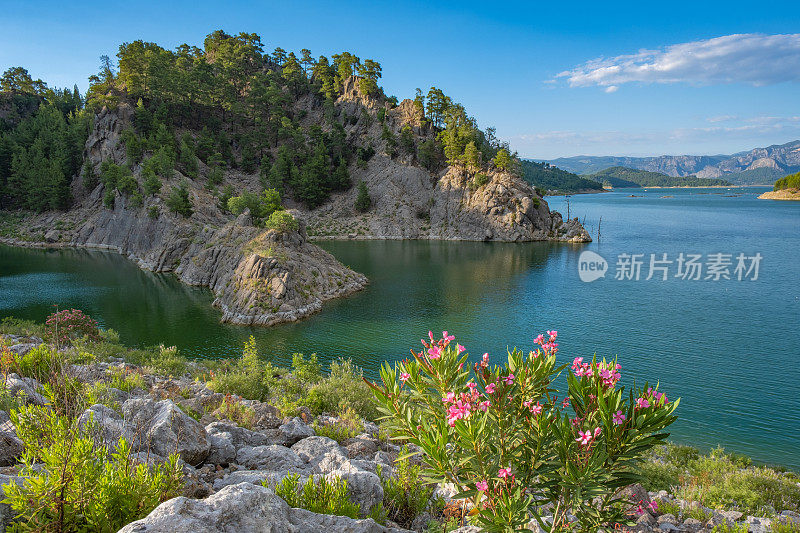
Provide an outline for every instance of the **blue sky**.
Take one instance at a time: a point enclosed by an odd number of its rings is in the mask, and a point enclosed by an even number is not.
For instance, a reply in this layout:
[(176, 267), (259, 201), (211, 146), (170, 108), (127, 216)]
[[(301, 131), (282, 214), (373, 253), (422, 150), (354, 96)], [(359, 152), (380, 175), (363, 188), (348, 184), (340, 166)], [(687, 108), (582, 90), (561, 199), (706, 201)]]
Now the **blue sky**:
[(434, 84), (465, 105), (482, 126), (493, 126), (522, 156), (540, 159), (574, 155), (639, 155), (727, 153), (800, 139), (800, 2), (546, 2), (253, 2), (196, 0), (191, 2), (0, 2), (0, 70), (20, 64), (52, 86), (78, 85), (84, 90), (101, 54), (115, 55), (119, 43), (141, 38), (171, 48), (185, 42), (202, 46), (203, 36), (214, 30), (258, 32), (269, 51), (277, 46), (296, 51), (307, 46), (316, 55), (347, 51), (382, 62), (386, 92), (402, 99)]

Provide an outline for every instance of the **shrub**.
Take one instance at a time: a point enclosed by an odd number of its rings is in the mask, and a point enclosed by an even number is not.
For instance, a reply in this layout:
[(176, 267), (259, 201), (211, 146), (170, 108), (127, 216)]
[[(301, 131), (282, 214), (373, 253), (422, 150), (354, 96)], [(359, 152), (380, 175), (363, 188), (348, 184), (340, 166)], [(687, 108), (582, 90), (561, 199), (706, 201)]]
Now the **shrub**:
[(318, 414), (323, 412), (336, 413), (344, 412), (348, 408), (353, 410), (361, 419), (374, 420), (379, 416), (369, 386), (364, 382), (362, 369), (353, 364), (350, 359), (330, 362), (330, 375), (325, 379), (320, 380), (311, 387), (307, 395), (307, 404), (313, 413)]
[(4, 486), (6, 497), (4, 503), (9, 504), (16, 514), (16, 522), (13, 526), (14, 531), (83, 531), (114, 532), (127, 523), (145, 516), (160, 503), (177, 495), (181, 486), (182, 474), (177, 455), (170, 457), (168, 462), (152, 467), (135, 463), (131, 456), (131, 446), (123, 439), (119, 440), (114, 451), (110, 453), (103, 447), (98, 448), (91, 437), (81, 433), (76, 421), (43, 407), (27, 406), (11, 413), (11, 418), (24, 445), (21, 475), (25, 478), (21, 485), (10, 483)]
[[(605, 525), (628, 522), (625, 512), (626, 503), (615, 497), (618, 489), (640, 479), (631, 469), (646, 451), (663, 441), (669, 434), (661, 432), (676, 419), (672, 415), (679, 402), (669, 403), (663, 394), (647, 386), (626, 391), (617, 386), (620, 375), (616, 361), (575, 359), (567, 376), (568, 393), (565, 400), (558, 399), (553, 381), (568, 365), (556, 366), (556, 331), (535, 339), (541, 347), (525, 356), (518, 348), (509, 352), (506, 366), (490, 366), (488, 353), (471, 371), (463, 347), (450, 345), (453, 337), (444, 332), (441, 340), (424, 341), (425, 350), (393, 366), (385, 363), (380, 372), (382, 385), (372, 385), (379, 407), (393, 435), (421, 448), (426, 479), (451, 481), (460, 489), (457, 498), (473, 498), (477, 510), (472, 519), (480, 526), (493, 531), (522, 529), (533, 517), (546, 532), (565, 527), (568, 512), (579, 518), (572, 529), (592, 532)], [(543, 522), (540, 508), (546, 504), (553, 515), (553, 524)]]
[(187, 362), (185, 358), (180, 355), (176, 346), (168, 347), (160, 345), (157, 352), (152, 353), (145, 363), (148, 368), (157, 373), (169, 376), (180, 376), (185, 374), (187, 370)]
[[(336, 477), (328, 478), (319, 476), (316, 482), (312, 476), (301, 486), (299, 482), (300, 474), (290, 474), (282, 479), (274, 488), (276, 494), (283, 499), (292, 507), (306, 509), (315, 513), (345, 516), (352, 518), (358, 518), (360, 513), (360, 507), (351, 501), (348, 494), (347, 481)], [(268, 481), (264, 480), (263, 485), (268, 487)]]
[(49, 329), (49, 333), (48, 337), (59, 345), (69, 345), (74, 340), (85, 336), (90, 340), (99, 340), (99, 329), (96, 321), (78, 309), (70, 309), (56, 312), (50, 315), (46, 320), (46, 324)]
[(144, 179), (143, 186), (145, 193), (149, 196), (153, 196), (157, 195), (160, 191), (162, 187), (162, 182), (160, 178), (152, 171), (143, 171)]
[(360, 212), (364, 212), (368, 211), (371, 205), (371, 201), (367, 187), (364, 181), (360, 181), (358, 187), (358, 191), (356, 200), (354, 206), (355, 210)]
[(379, 464), (378, 467), (378, 474), (381, 479), (384, 491), (383, 505), (387, 512), (387, 517), (391, 520), (406, 528), (410, 528), (414, 519), (424, 511), (432, 494), (434, 489), (433, 485), (423, 483), (421, 467), (417, 465), (413, 465), (409, 459), (409, 452), (408, 447), (404, 445), (395, 464), (395, 475), (390, 477), (384, 477)]
[(192, 203), (189, 196), (189, 192), (186, 184), (183, 183), (179, 186), (173, 188), (165, 202), (170, 211), (185, 217), (190, 217), (193, 213)]
[(216, 413), (219, 417), (227, 419), (247, 429), (252, 429), (256, 421), (256, 412), (251, 408), (234, 399), (230, 394), (226, 394)]
[(479, 188), (487, 184), (489, 180), (488, 174), (478, 172), (473, 178), (473, 183), (475, 188)]
[(347, 407), (340, 412), (338, 423), (332, 424), (322, 424), (318, 422), (314, 422), (314, 428), (318, 435), (326, 436), (341, 443), (356, 436), (362, 432), (364, 428), (363, 424), (357, 413), (351, 407)]
[(123, 391), (128, 392), (134, 389), (145, 389), (146, 385), (143, 377), (140, 373), (131, 371), (124, 368), (110, 368), (107, 372), (110, 378), (110, 386)]
[(15, 358), (11, 366), (15, 372), (21, 376), (33, 378), (41, 382), (48, 381), (52, 375), (60, 371), (63, 364), (63, 359), (61, 354), (46, 344), (40, 344), (32, 349), (24, 355)]
[(103, 196), (103, 204), (105, 208), (109, 209), (113, 209), (115, 205), (115, 189), (106, 189)]
[(262, 401), (267, 400), (271, 388), (275, 381), (274, 376), (275, 371), (271, 363), (262, 360), (258, 354), (255, 338), (251, 336), (245, 344), (241, 357), (233, 362), (227, 362), (218, 369), (212, 373), (209, 386), (213, 391), (229, 394), (235, 394), (247, 399)]
[(283, 233), (291, 231), (297, 231), (299, 227), (298, 223), (291, 213), (282, 210), (273, 212), (265, 222), (265, 227)]
[(159, 215), (159, 211), (158, 206), (154, 205), (151, 205), (148, 209), (148, 217), (153, 220), (157, 219)]

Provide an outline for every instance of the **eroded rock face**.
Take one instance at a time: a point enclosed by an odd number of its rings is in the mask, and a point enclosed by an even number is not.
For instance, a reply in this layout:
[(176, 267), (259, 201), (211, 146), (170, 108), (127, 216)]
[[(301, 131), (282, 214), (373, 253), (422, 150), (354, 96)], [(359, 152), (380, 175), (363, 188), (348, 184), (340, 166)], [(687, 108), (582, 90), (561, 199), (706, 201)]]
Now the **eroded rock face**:
[(146, 532), (151, 533), (197, 533), (227, 531), (242, 533), (315, 533), (323, 531), (335, 531), (341, 533), (399, 533), (404, 530), (386, 528), (379, 525), (371, 519), (355, 520), (345, 517), (317, 514), (301, 509), (291, 508), (268, 488), (248, 483), (227, 486), (219, 492), (203, 500), (193, 500), (183, 497), (176, 498), (163, 503), (145, 518), (121, 528), (120, 533)]
[[(336, 104), (343, 114), (362, 118), (345, 126), (349, 136), (376, 147), (377, 152), (367, 163), (366, 168), (350, 168), (353, 183), (363, 181), (367, 186), (372, 203), (370, 210), (363, 214), (356, 213), (353, 208), (358, 192), (356, 188), (333, 196), (329, 202), (314, 210), (300, 210), (308, 225), (308, 233), (316, 238), (407, 239), (525, 241), (547, 240), (577, 242), (590, 242), (591, 238), (577, 220), (564, 223), (557, 212), (550, 212), (548, 205), (527, 182), (512, 174), (494, 169), (480, 171), (487, 179), (485, 185), (475, 181), (478, 172), (459, 167), (448, 167), (433, 174), (421, 166), (412, 155), (402, 152), (392, 156), (384, 152), (385, 143), (381, 137), (383, 127), (377, 120), (365, 119), (360, 112), (361, 106), (374, 110), (380, 107), (376, 99), (362, 95), (356, 83), (346, 83), (344, 92)], [(386, 108), (385, 125), (396, 135), (407, 124), (418, 137), (417, 142), (435, 135), (429, 123), (424, 123), (412, 101), (406, 100), (394, 109)]]

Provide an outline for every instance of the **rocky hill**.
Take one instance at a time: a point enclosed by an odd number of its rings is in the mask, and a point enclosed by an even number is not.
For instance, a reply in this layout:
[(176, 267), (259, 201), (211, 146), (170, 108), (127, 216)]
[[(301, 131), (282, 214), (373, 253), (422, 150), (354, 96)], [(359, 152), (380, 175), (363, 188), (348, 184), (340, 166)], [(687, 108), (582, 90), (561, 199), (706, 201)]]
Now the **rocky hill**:
[[(174, 272), (185, 283), (210, 287), (226, 322), (269, 325), (301, 318), (320, 309), (324, 301), (360, 290), (368, 281), (310, 242), (313, 238), (428, 239), (523, 241), (545, 240), (583, 242), (592, 240), (577, 219), (564, 221), (528, 183), (499, 165), (462, 162), (443, 163), (438, 129), (410, 99), (398, 105), (379, 91), (365, 91), (361, 77), (351, 76), (341, 81), (341, 90), (333, 100), (300, 91), (282, 100), (283, 125), (278, 132), (291, 138), (261, 145), (261, 165), (250, 165), (242, 132), (247, 119), (220, 128), (209, 156), (196, 157), (209, 137), (203, 122), (220, 124), (220, 112), (197, 106), (182, 110), (186, 118), (158, 119), (164, 108), (133, 101), (126, 89), (110, 88), (93, 119), (83, 150), (81, 172), (72, 178), (69, 194), (73, 202), (68, 210), (30, 214), (12, 228), (2, 228), (3, 241), (21, 245), (75, 246), (116, 250), (150, 271)], [(296, 227), (271, 228), (257, 212), (265, 183), (281, 189), (285, 211)], [(296, 158), (284, 157), (288, 146), (316, 142), (316, 149), (296, 148)], [(432, 147), (437, 162), (422, 165), (422, 145)], [(360, 190), (366, 190), (368, 208), (360, 211), (354, 207)], [(232, 213), (231, 195), (250, 203), (246, 209)], [(315, 159), (323, 146), (329, 153), (334, 145), (342, 152), (338, 160), (325, 154)], [(287, 179), (275, 178), (282, 161), (288, 161)], [(158, 161), (172, 157), (167, 171), (160, 168)], [(18, 193), (9, 200), (23, 203), (29, 197)], [(145, 119), (152, 120), (149, 135), (142, 125)], [(159, 120), (170, 120), (173, 133), (164, 126)], [(326, 188), (324, 195), (315, 195), (315, 189)], [(329, 185), (334, 176), (347, 178)], [(175, 195), (183, 206), (172, 205)]]
[(735, 184), (761, 184), (770, 183), (779, 177), (800, 170), (800, 140), (780, 145), (774, 145), (728, 155), (693, 156), (691, 155), (642, 157), (580, 156), (561, 158), (550, 161), (554, 165), (578, 174), (592, 174), (611, 167), (619, 166), (661, 173), (674, 177), (684, 177), (693, 175), (699, 178), (722, 178)]

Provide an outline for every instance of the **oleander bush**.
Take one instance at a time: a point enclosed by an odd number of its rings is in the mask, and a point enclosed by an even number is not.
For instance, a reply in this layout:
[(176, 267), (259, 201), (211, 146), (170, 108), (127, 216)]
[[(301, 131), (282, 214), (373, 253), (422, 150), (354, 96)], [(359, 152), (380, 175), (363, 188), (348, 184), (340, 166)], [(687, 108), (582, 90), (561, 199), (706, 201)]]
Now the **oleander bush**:
[(48, 338), (57, 344), (62, 346), (69, 345), (76, 339), (85, 337), (91, 340), (100, 340), (98, 325), (96, 321), (78, 309), (66, 309), (54, 313), (49, 316), (45, 322), (48, 327)]
[[(601, 527), (632, 522), (626, 511), (631, 505), (620, 496), (620, 489), (641, 479), (634, 469), (647, 451), (667, 438), (665, 430), (674, 420), (677, 401), (670, 403), (664, 394), (647, 385), (626, 390), (618, 384), (621, 370), (616, 361), (575, 359), (571, 366), (556, 364), (556, 331), (537, 337), (538, 348), (526, 355), (515, 347), (503, 365), (490, 365), (488, 353), (471, 369), (464, 347), (452, 344), (454, 337), (444, 333), (439, 341), (429, 332), (430, 341), (422, 339), (424, 350), (393, 366), (385, 363), (380, 372), (381, 383), (372, 385), (385, 424), (393, 435), (419, 447), (426, 482), (451, 482), (459, 488), (458, 498), (471, 498), (474, 505), (473, 523), (489, 531), (512, 531), (521, 529), (534, 518), (545, 531), (595, 531)], [(555, 387), (555, 379), (566, 369), (568, 390), (562, 395)], [(540, 506), (547, 504), (553, 521), (544, 521)], [(568, 513), (578, 518), (570, 523)]]

